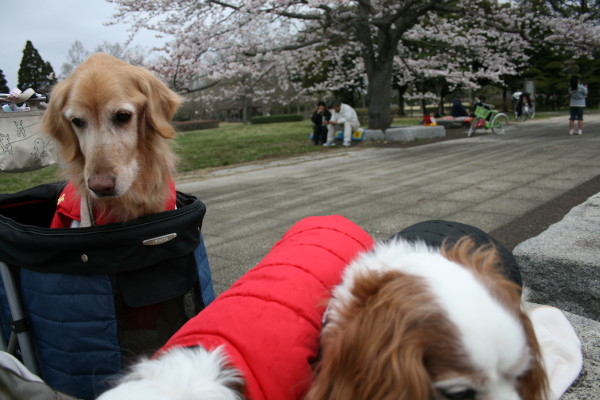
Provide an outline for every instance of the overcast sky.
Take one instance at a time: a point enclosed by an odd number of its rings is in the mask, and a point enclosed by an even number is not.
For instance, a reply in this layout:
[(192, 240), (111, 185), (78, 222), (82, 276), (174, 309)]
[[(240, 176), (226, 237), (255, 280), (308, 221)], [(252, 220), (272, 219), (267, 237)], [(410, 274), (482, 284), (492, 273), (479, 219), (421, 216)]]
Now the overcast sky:
[[(110, 43), (124, 43), (128, 36), (127, 25), (104, 26), (114, 11), (114, 5), (103, 0), (0, 0), (1, 31), (3, 39), (0, 45), (0, 68), (4, 73), (10, 89), (14, 88), (18, 82), (17, 75), (26, 41), (30, 40), (43, 59), (51, 64), (55, 72), (59, 74), (72, 44), (78, 39), (90, 53), (100, 44), (106, 41)], [(132, 44), (150, 48), (163, 43), (150, 32), (145, 32), (134, 39)]]

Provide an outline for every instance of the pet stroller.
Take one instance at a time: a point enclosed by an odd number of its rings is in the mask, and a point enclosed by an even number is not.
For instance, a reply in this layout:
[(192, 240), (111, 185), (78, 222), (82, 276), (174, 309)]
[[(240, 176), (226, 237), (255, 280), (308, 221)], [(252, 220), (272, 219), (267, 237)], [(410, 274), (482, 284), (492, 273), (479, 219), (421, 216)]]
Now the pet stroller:
[(11, 195), (0, 195), (0, 266), (3, 284), (0, 288), (2, 335), (5, 350), (18, 355), (29, 369), (37, 373), (54, 389), (82, 398), (93, 398), (104, 389), (108, 379), (118, 373), (130, 362), (159, 348), (181, 325), (214, 299), (214, 295), (208, 261), (200, 230), (206, 207), (195, 197), (177, 192), (177, 210), (163, 212), (124, 223), (73, 229), (49, 229), (58, 196), (64, 187), (64, 183), (43, 185)]
[[(49, 229), (60, 194), (66, 182), (38, 186), (13, 194), (0, 194), (0, 350), (13, 354), (54, 389), (86, 400), (96, 397), (124, 367), (143, 356), (152, 354), (182, 325), (214, 299), (211, 274), (201, 231), (202, 221), (206, 210), (204, 204), (194, 196), (177, 192), (176, 199), (177, 208), (123, 223), (73, 229)], [(10, 152), (0, 162), (0, 170), (15, 172), (32, 170), (54, 163), (51, 152), (43, 164), (37, 157), (24, 163), (17, 150), (17, 146), (26, 142), (14, 134)], [(26, 129), (21, 138), (40, 136), (36, 128), (41, 118), (41, 111), (0, 113), (6, 127), (12, 128), (14, 120)]]

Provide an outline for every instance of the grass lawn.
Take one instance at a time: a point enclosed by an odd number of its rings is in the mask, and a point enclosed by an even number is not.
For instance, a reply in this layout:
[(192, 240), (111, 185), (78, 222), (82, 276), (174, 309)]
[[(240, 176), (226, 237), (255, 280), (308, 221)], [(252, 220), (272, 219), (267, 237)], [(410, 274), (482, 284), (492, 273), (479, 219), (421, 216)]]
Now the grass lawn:
[[(293, 156), (314, 152), (331, 151), (335, 149), (313, 145), (309, 138), (312, 128), (310, 120), (305, 121), (254, 125), (237, 123), (220, 123), (220, 128), (180, 133), (174, 141), (174, 148), (180, 159), (179, 168), (180, 173), (199, 169), (223, 166), (265, 159)], [(0, 193), (12, 193), (44, 183), (54, 182), (60, 180), (59, 167), (53, 166), (44, 169), (25, 173), (6, 173), (0, 172)], [(394, 118), (393, 125), (416, 125), (420, 119), (419, 117)], [(565, 113), (536, 113), (536, 119), (560, 115)]]
[(309, 139), (309, 135), (312, 130), (312, 124), (308, 121), (262, 124), (255, 125), (236, 123), (221, 123), (219, 129), (212, 129), (180, 133), (175, 141), (175, 150), (180, 159), (179, 170), (183, 172), (204, 168), (222, 166), (274, 157), (282, 157), (322, 150), (319, 146), (314, 146)]
[[(180, 158), (179, 172), (186, 172), (202, 168), (222, 166), (277, 157), (293, 156), (311, 152), (330, 150), (320, 146), (316, 146), (309, 140), (309, 136), (312, 131), (312, 123), (308, 121), (252, 125), (250, 124), (245, 125), (238, 123), (221, 123), (218, 129), (203, 130), (180, 134), (177, 138), (175, 149)], [(393, 124), (414, 125), (418, 124), (419, 118), (397, 118)]]
[(13, 193), (22, 190), (44, 183), (56, 182), (62, 179), (59, 176), (59, 167), (55, 165), (34, 171), (22, 173), (10, 173), (0, 172), (0, 193)]

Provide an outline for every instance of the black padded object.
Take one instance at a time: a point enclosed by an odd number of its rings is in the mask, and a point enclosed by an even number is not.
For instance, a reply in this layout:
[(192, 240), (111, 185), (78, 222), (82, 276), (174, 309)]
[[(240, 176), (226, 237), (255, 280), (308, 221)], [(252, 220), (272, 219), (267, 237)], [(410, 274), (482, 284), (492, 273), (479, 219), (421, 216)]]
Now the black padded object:
[(478, 246), (493, 244), (498, 250), (502, 263), (502, 273), (509, 279), (522, 287), (522, 279), (518, 265), (512, 253), (502, 244), (485, 232), (473, 226), (451, 221), (437, 220), (430, 220), (421, 222), (406, 228), (389, 238), (389, 239), (400, 238), (412, 242), (419, 240), (423, 241), (430, 246), (440, 248), (445, 239), (448, 244), (454, 243), (464, 236), (470, 236)]

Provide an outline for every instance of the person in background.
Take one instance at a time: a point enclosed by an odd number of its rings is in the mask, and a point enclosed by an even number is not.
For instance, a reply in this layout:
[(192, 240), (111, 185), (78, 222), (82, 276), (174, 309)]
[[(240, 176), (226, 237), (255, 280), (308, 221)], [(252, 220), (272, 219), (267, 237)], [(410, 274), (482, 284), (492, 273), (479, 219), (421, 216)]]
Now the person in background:
[(360, 123), (357, 115), (355, 111), (352, 107), (337, 100), (333, 100), (331, 104), (330, 109), (332, 110), (331, 117), (327, 124), (327, 142), (322, 146), (331, 146), (335, 145), (334, 139), (335, 133), (337, 129), (343, 129), (344, 135), (343, 146), (350, 146), (351, 142), (352, 132), (360, 127)]
[(485, 96), (481, 95), (476, 98), (476, 103), (475, 101), (474, 108), (475, 108), (479, 106), (480, 107), (488, 108), (489, 110), (489, 106), (485, 103), (486, 99)]
[(519, 118), (522, 115), (524, 106), (527, 105), (529, 111), (527, 112), (531, 113), (533, 108), (533, 106), (530, 95), (528, 92), (522, 92), (519, 97), (516, 107), (516, 114)]
[(467, 110), (462, 104), (462, 98), (460, 97), (456, 97), (452, 102), (451, 115), (454, 117), (463, 117), (468, 116), (468, 114)]
[[(569, 92), (571, 97), (570, 102), (569, 135), (573, 135), (576, 134), (581, 135), (583, 126), (583, 114), (586, 103), (586, 99), (588, 92), (587, 85), (581, 84), (578, 76), (575, 75), (571, 76)], [(578, 121), (577, 132), (575, 129), (575, 121)]]
[(328, 126), (327, 127), (327, 123), (331, 118), (331, 113), (326, 108), (325, 102), (319, 100), (317, 107), (312, 116), (313, 128), (313, 141), (315, 145), (322, 144), (326, 143)]
[(437, 126), (437, 122), (434, 116), (432, 116), (430, 112), (426, 112), (423, 117), (423, 121), (422, 122), (423, 126)]

